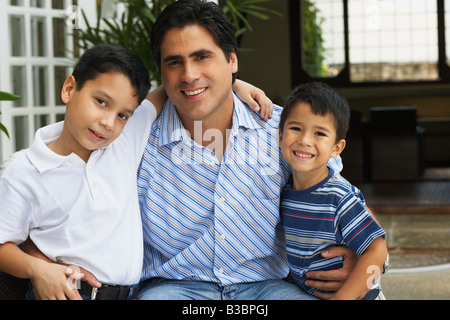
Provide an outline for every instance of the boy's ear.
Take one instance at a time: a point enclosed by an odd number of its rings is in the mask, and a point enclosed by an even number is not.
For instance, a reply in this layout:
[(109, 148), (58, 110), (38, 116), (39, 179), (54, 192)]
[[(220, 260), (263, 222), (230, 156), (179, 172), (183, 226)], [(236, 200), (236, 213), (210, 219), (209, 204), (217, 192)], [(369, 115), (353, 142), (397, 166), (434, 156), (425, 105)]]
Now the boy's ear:
[(74, 90), (76, 90), (76, 81), (75, 79), (71, 74), (65, 81), (63, 85), (61, 93), (61, 97), (62, 101), (66, 104), (68, 104), (70, 100), (70, 98)]
[(340, 155), (340, 154), (344, 149), (346, 145), (346, 140), (344, 139), (342, 139), (338, 141), (333, 148), (333, 150), (331, 154), (331, 157), (335, 158)]
[(282, 129), (280, 128), (278, 128), (279, 140), (279, 144), (281, 144), (282, 138)]

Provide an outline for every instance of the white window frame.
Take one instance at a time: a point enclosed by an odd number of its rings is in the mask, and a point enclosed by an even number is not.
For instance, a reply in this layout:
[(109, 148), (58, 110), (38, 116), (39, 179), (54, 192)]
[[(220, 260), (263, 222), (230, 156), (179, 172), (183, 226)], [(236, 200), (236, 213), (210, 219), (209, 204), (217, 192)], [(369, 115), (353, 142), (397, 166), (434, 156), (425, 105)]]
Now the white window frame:
[[(68, 73), (75, 62), (72, 56), (73, 48), (73, 41), (69, 27), (74, 26), (75, 16), (70, 14), (76, 12), (72, 0), (64, 0), (64, 9), (51, 9), (52, 0), (44, 0), (45, 8), (35, 8), (30, 6), (31, 0), (21, 0), (24, 6), (10, 6), (10, 0), (0, 0), (0, 32), (6, 41), (2, 41), (0, 48), (0, 91), (13, 93), (11, 68), (16, 65), (25, 67), (26, 72), (26, 104), (14, 108), (14, 102), (0, 101), (0, 120), (9, 131), (10, 139), (0, 131), (0, 162), (6, 161), (16, 150), (16, 140), (14, 122), (14, 117), (27, 116), (28, 123), (27, 134), (24, 138), (25, 147), (31, 146), (37, 128), (34, 120), (36, 115), (47, 115), (49, 123), (56, 122), (57, 116), (65, 113), (65, 105), (57, 105), (55, 99), (57, 88), (62, 84), (55, 84), (54, 66), (68, 67)], [(24, 16), (25, 55), (20, 57), (13, 57), (11, 51), (11, 40), (10, 15)], [(46, 57), (32, 57), (31, 17), (40, 17), (45, 18)], [(43, 66), (47, 69), (46, 79), (47, 83), (46, 88), (47, 102), (46, 106), (35, 106), (33, 94), (33, 66)], [(68, 54), (64, 58), (53, 57), (53, 18), (63, 18), (67, 20), (65, 41)], [(96, 21), (96, 1), (88, 0), (77, 0), (78, 9), (82, 8), (88, 16), (89, 21)], [(81, 17), (77, 16), (78, 27), (83, 27)]]

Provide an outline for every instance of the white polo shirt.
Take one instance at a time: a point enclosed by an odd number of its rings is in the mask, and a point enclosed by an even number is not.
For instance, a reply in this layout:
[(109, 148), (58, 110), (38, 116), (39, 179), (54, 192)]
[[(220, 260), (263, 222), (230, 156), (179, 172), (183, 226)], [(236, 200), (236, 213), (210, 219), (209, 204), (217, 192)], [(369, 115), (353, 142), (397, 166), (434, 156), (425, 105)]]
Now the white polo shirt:
[(100, 282), (119, 285), (129, 285), (138, 283), (141, 275), (143, 254), (143, 241), (141, 219), (137, 193), (137, 169), (147, 142), (151, 126), (156, 117), (155, 107), (146, 99), (130, 119), (118, 139), (106, 147), (93, 152), (87, 164), (75, 154), (60, 156), (50, 150), (47, 145), (61, 134), (63, 122), (47, 126), (36, 132), (35, 140), (29, 149), (9, 166), (0, 178), (0, 243), (11, 242), (18, 244), (26, 240), (29, 235), (38, 248), (49, 258), (58, 262), (80, 266), (93, 273)]

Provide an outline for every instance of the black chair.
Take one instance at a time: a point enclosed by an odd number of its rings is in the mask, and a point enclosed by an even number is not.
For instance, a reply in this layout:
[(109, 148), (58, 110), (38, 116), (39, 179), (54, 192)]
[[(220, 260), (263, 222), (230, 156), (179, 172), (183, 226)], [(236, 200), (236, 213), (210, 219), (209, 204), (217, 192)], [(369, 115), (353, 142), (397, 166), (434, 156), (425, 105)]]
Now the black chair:
[(360, 110), (351, 110), (351, 116), (349, 126), (349, 128), (346, 139), (346, 146), (341, 155), (344, 165), (342, 176), (352, 183), (356, 182), (360, 182), (368, 179), (367, 169), (369, 164), (370, 159), (366, 156), (368, 152), (367, 137), (367, 125), (362, 118), (362, 114)]
[(417, 126), (417, 111), (415, 106), (400, 106), (398, 107), (373, 107), (370, 109), (371, 115), (371, 122), (370, 126), (371, 138), (371, 175), (372, 181), (389, 181), (416, 180), (421, 176), (423, 168), (423, 155), (422, 148), (423, 130)]

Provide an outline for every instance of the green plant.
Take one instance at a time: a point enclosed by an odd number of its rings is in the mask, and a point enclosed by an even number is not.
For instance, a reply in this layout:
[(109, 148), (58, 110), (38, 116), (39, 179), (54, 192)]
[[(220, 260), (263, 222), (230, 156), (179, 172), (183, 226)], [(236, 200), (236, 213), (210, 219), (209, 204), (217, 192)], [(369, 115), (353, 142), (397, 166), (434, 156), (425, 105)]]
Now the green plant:
[[(0, 101), (13, 101), (21, 98), (21, 97), (16, 95), (5, 92), (0, 91)], [(0, 122), (0, 130), (6, 134), (9, 139), (10, 137), (8, 131), (4, 125)], [(0, 114), (1, 116), (1, 111)]]
[(277, 11), (271, 10), (262, 6), (258, 5), (259, 4), (272, 1), (273, 0), (219, 0), (219, 4), (224, 12), (229, 18), (235, 28), (236, 32), (236, 37), (240, 37), (247, 31), (251, 31), (253, 30), (251, 25), (246, 16), (252, 16), (262, 20), (267, 20), (270, 18), (270, 14), (282, 16)]
[[(94, 45), (108, 43), (120, 44), (134, 51), (143, 61), (150, 73), (151, 80), (160, 83), (160, 77), (150, 51), (150, 33), (153, 25), (157, 17), (168, 4), (174, 2), (174, 0), (154, 0), (151, 4), (145, 0), (119, 0), (119, 2), (125, 3), (127, 10), (122, 14), (120, 18), (106, 19), (101, 17), (101, 1), (98, 8), (97, 21), (95, 25), (90, 25), (83, 10), (82, 12), (83, 18), (87, 27), (85, 30), (79, 29), (75, 31), (75, 35), (80, 41), (80, 48), (87, 49)], [(273, 0), (222, 0), (218, 3), (230, 19), (236, 29), (236, 36), (240, 37), (244, 32), (253, 30), (247, 18), (250, 15), (265, 20), (269, 19), (269, 14), (278, 14), (274, 11), (265, 8), (257, 4), (271, 1)]]
[(302, 41), (304, 65), (305, 70), (313, 77), (320, 77), (327, 76), (327, 69), (324, 64), (326, 52), (324, 45), (324, 40), (322, 34), (322, 26), (324, 19), (320, 17), (320, 10), (315, 5), (313, 1), (305, 0), (302, 4)]

